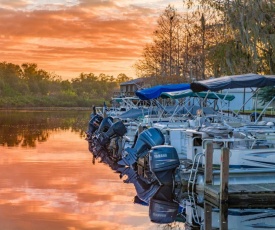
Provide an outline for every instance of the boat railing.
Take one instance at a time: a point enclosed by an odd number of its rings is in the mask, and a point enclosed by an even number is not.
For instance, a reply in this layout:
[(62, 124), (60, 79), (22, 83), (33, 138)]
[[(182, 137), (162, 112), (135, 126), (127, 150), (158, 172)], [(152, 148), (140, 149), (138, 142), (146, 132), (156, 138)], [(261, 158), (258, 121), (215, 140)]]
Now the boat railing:
[(271, 150), (275, 150), (275, 135), (274, 133), (270, 135), (266, 134), (258, 135), (257, 137), (253, 136), (241, 138), (237, 138), (233, 137), (229, 138), (207, 138), (203, 140), (202, 149), (204, 153), (206, 149), (206, 142), (208, 141), (212, 141), (213, 143), (213, 148), (215, 149), (219, 149), (219, 151), (222, 147), (226, 147), (230, 149), (230, 151), (238, 151), (241, 153), (246, 153), (245, 149), (246, 150), (252, 150), (250, 149), (256, 150), (260, 150), (264, 149)]

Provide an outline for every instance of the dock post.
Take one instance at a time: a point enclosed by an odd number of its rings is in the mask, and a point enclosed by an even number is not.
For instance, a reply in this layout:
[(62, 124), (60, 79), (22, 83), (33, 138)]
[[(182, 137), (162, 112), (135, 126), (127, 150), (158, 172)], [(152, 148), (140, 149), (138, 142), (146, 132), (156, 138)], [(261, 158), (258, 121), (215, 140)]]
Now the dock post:
[(204, 229), (212, 229), (212, 206), (208, 203), (205, 201), (204, 202)]
[(208, 141), (207, 143), (206, 141), (206, 145), (205, 160), (205, 179), (204, 184), (210, 184), (211, 186), (213, 179), (213, 143), (212, 141)]
[(220, 224), (220, 228), (218, 229), (223, 230), (228, 230), (228, 203), (224, 203), (220, 202), (219, 218)]
[(220, 183), (220, 202), (223, 203), (228, 201), (228, 186), (229, 168), (229, 148), (224, 147), (224, 148), (221, 149), (221, 161), (220, 178), (221, 182)]

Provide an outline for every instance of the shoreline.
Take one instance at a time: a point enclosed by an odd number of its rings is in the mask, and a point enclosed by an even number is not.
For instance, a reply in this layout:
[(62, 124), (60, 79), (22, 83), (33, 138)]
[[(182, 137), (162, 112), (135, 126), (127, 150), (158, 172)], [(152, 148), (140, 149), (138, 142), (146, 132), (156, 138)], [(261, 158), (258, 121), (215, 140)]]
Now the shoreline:
[(0, 111), (10, 111), (21, 110), (25, 110), (42, 111), (63, 111), (67, 110), (82, 111), (91, 111), (92, 109), (92, 107), (15, 107), (11, 108), (11, 107), (9, 108), (0, 108)]

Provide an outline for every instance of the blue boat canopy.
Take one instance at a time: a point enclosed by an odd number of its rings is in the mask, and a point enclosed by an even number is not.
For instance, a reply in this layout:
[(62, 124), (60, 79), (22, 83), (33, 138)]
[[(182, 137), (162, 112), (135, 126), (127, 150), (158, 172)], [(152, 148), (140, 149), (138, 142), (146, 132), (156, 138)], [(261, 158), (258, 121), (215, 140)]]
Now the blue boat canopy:
[(136, 91), (136, 95), (142, 100), (146, 100), (155, 99), (159, 97), (160, 97), (161, 93), (164, 92), (171, 92), (183, 90), (190, 89), (190, 84), (186, 83), (181, 83), (183, 84), (174, 84), (160, 85), (145, 89)]
[(245, 88), (254, 87), (260, 88), (268, 86), (274, 86), (275, 84), (275, 75), (261, 75), (250, 73), (249, 74), (237, 75), (228, 76), (217, 78), (200, 81), (196, 81), (190, 84), (190, 88), (195, 92), (205, 91), (208, 90), (213, 91), (217, 91), (225, 89), (241, 88)]

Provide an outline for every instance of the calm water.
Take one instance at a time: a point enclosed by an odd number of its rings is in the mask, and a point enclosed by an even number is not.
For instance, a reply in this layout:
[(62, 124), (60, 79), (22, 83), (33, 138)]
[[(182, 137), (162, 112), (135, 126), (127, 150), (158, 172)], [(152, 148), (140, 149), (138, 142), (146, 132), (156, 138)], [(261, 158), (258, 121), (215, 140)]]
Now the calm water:
[(151, 223), (148, 214), (148, 207), (132, 203), (136, 193), (133, 185), (123, 183), (118, 174), (111, 170), (110, 166), (97, 162), (93, 163), (91, 154), (88, 149), (88, 144), (85, 140), (85, 133), (90, 111), (35, 112), (31, 111), (0, 111), (0, 229), (9, 230), (17, 230), (34, 229), (45, 230), (66, 229), (70, 230), (83, 229), (168, 229), (172, 227), (165, 225), (159, 225)]
[[(113, 230), (124, 229), (128, 230), (183, 229), (201, 229), (198, 227), (194, 228), (178, 222), (173, 225), (159, 225), (151, 222), (148, 215), (149, 207), (133, 203), (136, 192), (133, 184), (127, 184), (107, 165), (97, 161), (93, 162), (92, 155), (88, 149), (88, 144), (84, 137), (91, 111), (57, 111), (45, 112), (23, 111), (0, 111), (0, 229), (7, 230), (89, 230)], [(228, 210), (228, 225), (224, 229), (248, 230), (253, 229), (275, 229), (275, 209), (242, 209), (240, 210)], [(212, 214), (213, 226), (219, 226), (221, 214), (219, 210), (213, 209)], [(187, 203), (186, 207), (187, 221), (192, 222), (193, 209)], [(200, 223), (204, 216), (202, 207), (197, 207), (197, 213), (201, 216)]]

